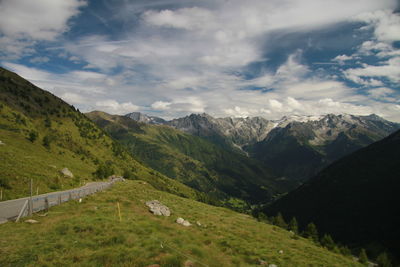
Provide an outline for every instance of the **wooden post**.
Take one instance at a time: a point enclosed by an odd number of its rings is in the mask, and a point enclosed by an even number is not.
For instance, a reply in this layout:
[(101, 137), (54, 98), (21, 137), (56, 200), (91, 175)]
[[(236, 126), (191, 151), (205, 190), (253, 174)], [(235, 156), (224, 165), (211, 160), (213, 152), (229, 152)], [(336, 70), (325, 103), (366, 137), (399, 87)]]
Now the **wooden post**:
[(31, 216), (33, 212), (33, 206), (32, 195), (33, 191), (32, 193), (33, 189), (33, 180), (31, 177), (30, 184), (30, 193), (29, 204), (29, 208), (28, 215)]
[(36, 195), (39, 195), (39, 187), (37, 185)]
[(3, 197), (3, 189), (0, 189), (0, 201), (2, 201)]
[(119, 217), (119, 221), (121, 222), (122, 221), (120, 207), (119, 202), (117, 202), (118, 213)]
[(61, 200), (61, 194), (59, 194), (58, 199), (58, 204), (61, 205), (62, 198)]
[(46, 195), (45, 202), (45, 210), (48, 211), (49, 207), (49, 203), (48, 198)]
[(26, 200), (21, 210), (20, 211), (20, 212), (16, 220), (17, 223), (22, 216), (27, 206), (29, 201), (27, 200)]

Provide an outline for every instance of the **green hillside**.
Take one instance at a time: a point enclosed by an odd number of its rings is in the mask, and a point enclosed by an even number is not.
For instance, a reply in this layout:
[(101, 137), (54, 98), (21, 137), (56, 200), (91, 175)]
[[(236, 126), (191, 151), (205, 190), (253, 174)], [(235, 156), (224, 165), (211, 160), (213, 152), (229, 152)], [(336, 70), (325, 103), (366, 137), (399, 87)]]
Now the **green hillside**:
[[(310, 241), (294, 235), (285, 230), (265, 223), (259, 222), (247, 215), (234, 212), (228, 209), (211, 206), (157, 190), (150, 185), (139, 181), (118, 182), (110, 189), (88, 197), (81, 203), (73, 201), (51, 208), (45, 217), (34, 215), (33, 219), (38, 220), (39, 224), (17, 223), (7, 223), (0, 226), (0, 266), (148, 266), (153, 263), (163, 266), (249, 266), (274, 264), (278, 266), (361, 266), (351, 258), (336, 254), (316, 245)], [(170, 208), (172, 212), (170, 217), (155, 216), (150, 213), (144, 202), (157, 199)], [(187, 228), (174, 222), (179, 216), (188, 220), (193, 224)], [(121, 208), (121, 222), (118, 216), (117, 208), (118, 202)]]
[(277, 181), (270, 171), (257, 162), (242, 155), (222, 148), (202, 138), (184, 133), (171, 127), (139, 123), (127, 117), (111, 115), (101, 112), (91, 112), (86, 115), (95, 122), (114, 138), (129, 149), (133, 155), (152, 168), (164, 174), (198, 190), (210, 194), (215, 198), (225, 200), (230, 198), (232, 206), (235, 201), (231, 198), (237, 198), (252, 202), (266, 202), (279, 193), (285, 192), (288, 188), (283, 181)]
[(314, 222), (322, 232), (329, 233), (337, 240), (353, 246), (362, 246), (366, 248), (370, 255), (375, 257), (380, 253), (385, 251), (390, 252), (400, 261), (399, 229), (400, 221), (400, 208), (396, 203), (400, 203), (400, 182), (399, 178), (400, 168), (400, 130), (388, 137), (353, 153), (335, 162), (326, 168), (299, 188), (283, 197), (264, 210), (271, 215), (281, 212), (287, 218), (296, 217), (303, 226), (310, 222)]
[[(0, 188), (3, 192), (3, 200), (26, 196), (29, 192), (29, 182), (32, 177), (34, 184), (34, 192), (44, 193), (78, 186), (90, 180), (102, 178), (113, 173), (122, 174), (128, 170), (132, 174), (132, 178), (139, 177), (151, 183), (161, 189), (194, 198), (201, 197), (199, 193), (139, 163), (122, 147), (99, 128), (85, 116), (74, 108), (55, 96), (37, 87), (15, 74), (0, 67)], [(64, 177), (59, 171), (66, 167), (74, 174), (74, 178)]]

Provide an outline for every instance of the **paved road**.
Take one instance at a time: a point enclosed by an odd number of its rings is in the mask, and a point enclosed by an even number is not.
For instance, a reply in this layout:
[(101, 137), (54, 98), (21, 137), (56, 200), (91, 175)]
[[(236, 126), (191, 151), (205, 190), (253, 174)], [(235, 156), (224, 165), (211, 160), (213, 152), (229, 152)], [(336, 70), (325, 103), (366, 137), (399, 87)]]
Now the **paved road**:
[[(54, 192), (35, 196), (32, 197), (33, 208), (33, 212), (35, 212), (46, 209), (48, 207), (58, 205), (71, 199), (78, 199), (85, 196), (105, 189), (109, 187), (116, 181), (121, 179), (115, 179), (110, 182), (92, 182), (85, 185), (79, 188), (63, 191)], [(28, 197), (0, 202), (0, 223), (16, 219), (29, 197)], [(25, 210), (24, 215), (27, 215), (28, 207)]]

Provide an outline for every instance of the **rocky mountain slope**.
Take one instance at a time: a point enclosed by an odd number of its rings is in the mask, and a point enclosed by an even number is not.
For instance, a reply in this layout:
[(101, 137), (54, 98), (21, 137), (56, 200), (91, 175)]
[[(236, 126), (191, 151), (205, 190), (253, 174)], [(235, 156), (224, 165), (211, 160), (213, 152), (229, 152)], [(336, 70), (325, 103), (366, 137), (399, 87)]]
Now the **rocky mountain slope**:
[(388, 249), (400, 259), (400, 249), (399, 242), (400, 232), (399, 228), (400, 222), (400, 209), (397, 203), (400, 203), (400, 181), (399, 177), (400, 169), (400, 130), (390, 136), (357, 151), (333, 163), (296, 190), (281, 198), (266, 209), (267, 213), (274, 214), (281, 212), (287, 218), (295, 216), (303, 225), (312, 221), (316, 224), (321, 231), (330, 233), (339, 241), (354, 245), (361, 245), (367, 247), (372, 255)]
[(268, 120), (260, 117), (248, 118), (214, 118), (207, 114), (192, 114), (185, 117), (167, 121), (163, 123), (185, 132), (205, 138), (225, 148), (243, 152), (253, 158), (260, 160), (282, 178), (293, 180), (303, 181), (310, 177), (325, 166), (337, 159), (365, 146), (381, 139), (400, 128), (400, 124), (387, 121), (374, 114), (368, 116), (340, 115), (329, 114), (320, 116), (299, 116), (295, 115), (284, 117), (280, 120)]
[(85, 114), (115, 139), (128, 148), (135, 157), (149, 166), (164, 174), (198, 190), (209, 194), (228, 205), (233, 205), (239, 199), (257, 203), (271, 201), (276, 195), (287, 191), (290, 187), (286, 181), (279, 180), (270, 171), (257, 161), (230, 150), (224, 149), (202, 138), (188, 134), (167, 126), (139, 123), (125, 116), (110, 115), (103, 112), (96, 111)]

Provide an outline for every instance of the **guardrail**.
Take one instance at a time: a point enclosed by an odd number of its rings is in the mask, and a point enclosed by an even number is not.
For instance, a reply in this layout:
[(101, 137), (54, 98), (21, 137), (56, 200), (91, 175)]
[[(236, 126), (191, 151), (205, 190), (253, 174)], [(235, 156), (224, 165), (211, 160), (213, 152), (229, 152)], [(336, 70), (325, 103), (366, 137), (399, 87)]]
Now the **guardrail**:
[(121, 181), (125, 180), (121, 177), (113, 178), (108, 182), (97, 182), (85, 185), (85, 186), (75, 189), (44, 194), (41, 195), (11, 200), (0, 202), (0, 223), (14, 220), (18, 222), (20, 218), (31, 215), (33, 213), (44, 210), (48, 210), (51, 206), (59, 205), (70, 200), (79, 199), (95, 193), (106, 189), (112, 186), (114, 182)]

